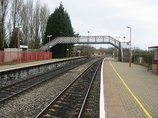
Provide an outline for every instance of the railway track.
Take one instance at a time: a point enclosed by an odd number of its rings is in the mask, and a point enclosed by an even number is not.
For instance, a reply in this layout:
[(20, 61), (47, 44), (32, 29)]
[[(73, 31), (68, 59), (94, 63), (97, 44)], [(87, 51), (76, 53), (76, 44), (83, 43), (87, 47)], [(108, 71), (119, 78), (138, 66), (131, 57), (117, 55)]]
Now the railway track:
[(63, 118), (61, 117), (70, 118), (80, 118), (82, 115), (83, 110), (92, 85), (98, 70), (101, 64), (102, 60), (102, 58), (90, 66), (85, 72), (80, 75), (61, 92), (51, 103), (36, 116), (36, 118)]
[(51, 79), (56, 76), (61, 74), (76, 67), (86, 63), (89, 61), (93, 60), (91, 59), (87, 59), (87, 60), (79, 62), (77, 62), (73, 64), (64, 66), (65, 67), (61, 67), (51, 72), (46, 73), (42, 75), (37, 76), (33, 78), (31, 78), (27, 80), (20, 82), (17, 83), (6, 87), (0, 89), (0, 104), (2, 104), (6, 102), (4, 101), (11, 99), (11, 98), (16, 96), (36, 86)]

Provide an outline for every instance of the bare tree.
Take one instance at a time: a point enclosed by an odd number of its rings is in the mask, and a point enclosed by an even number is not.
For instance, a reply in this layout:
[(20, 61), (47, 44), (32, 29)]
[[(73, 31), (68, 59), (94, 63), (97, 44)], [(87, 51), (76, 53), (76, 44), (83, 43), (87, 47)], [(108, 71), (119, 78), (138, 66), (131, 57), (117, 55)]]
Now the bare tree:
[(30, 36), (31, 38), (30, 31), (31, 22), (31, 18), (33, 15), (32, 11), (33, 13), (33, 1), (31, 0), (26, 0), (24, 4), (23, 2), (21, 13), (20, 12), (21, 16), (21, 22), (23, 34), (22, 36), (23, 42), (22, 40), (23, 44), (24, 44), (29, 46), (30, 48), (29, 43), (30, 45)]
[(5, 41), (6, 43), (5, 39), (6, 35), (5, 37), (5, 21), (7, 14), (8, 7), (10, 2), (10, 0), (0, 0), (0, 37), (1, 35), (0, 40), (0, 49), (3, 49), (5, 45)]
[[(40, 23), (41, 29), (40, 27), (41, 37), (43, 39), (44, 38), (44, 34), (47, 23), (47, 22), (49, 15), (49, 10), (47, 5), (45, 4), (41, 7), (40, 18)], [(42, 39), (41, 41), (42, 43)]]
[(13, 28), (15, 28), (15, 26), (20, 26), (21, 25), (21, 21), (20, 12), (22, 10), (22, 6), (23, 2), (22, 0), (13, 0), (12, 5), (12, 14), (11, 12), (12, 16), (11, 14), (13, 23)]
[(28, 32), (27, 39), (29, 48), (32, 48), (32, 44), (31, 44), (33, 37), (33, 15), (34, 9), (34, 5), (32, 0), (28, 0), (27, 4), (28, 8), (28, 19), (29, 17), (28, 21), (28, 25), (27, 23), (28, 27)]
[(33, 15), (33, 41), (32, 39), (33, 48), (39, 48), (40, 40), (40, 33), (39, 35), (40, 31), (39, 33), (40, 29), (40, 12), (41, 4), (40, 6), (39, 1), (36, 2), (38, 3), (36, 3)]
[(12, 23), (12, 32), (10, 38), (10, 43), (9, 47), (16, 48), (18, 47), (18, 44), (19, 40), (18, 42), (17, 32), (17, 28), (15, 27), (21, 27), (21, 17), (20, 12), (22, 8), (23, 1), (21, 0), (13, 0), (11, 6), (11, 10), (10, 14), (11, 14), (10, 18)]
[[(38, 0), (36, 2), (36, 4), (33, 0), (0, 0), (1, 4), (0, 9), (0, 11), (2, 11), (2, 2), (4, 5), (4, 2), (8, 3), (8, 6), (4, 12), (5, 13), (9, 12), (8, 13), (7, 15), (3, 15), (2, 12), (0, 14), (0, 28), (2, 27), (3, 29), (3, 23), (6, 27), (4, 31), (6, 30), (9, 36), (8, 35), (9, 43), (9, 47), (17, 47), (18, 38), (17, 37), (17, 32), (16, 27), (19, 26), (21, 27), (21, 31), (20, 33), (21, 35), (20, 40), (21, 40), (20, 44), (28, 45), (29, 47), (35, 49), (35, 48), (39, 48), (41, 44), (41, 40), (44, 34), (45, 29), (47, 21), (49, 15), (49, 11), (46, 5), (40, 4), (42, 3)], [(2, 33), (2, 32), (0, 29), (0, 37)], [(3, 19), (8, 16), (7, 20)], [(5, 21), (4, 23), (1, 21)], [(0, 38), (0, 40), (3, 39), (1, 38)], [(3, 42), (1, 41), (0, 41), (0, 43)], [(9, 4), (10, 1), (11, 4)], [(4, 46), (4, 41), (3, 44)], [(9, 1), (7, 2), (5, 1)], [(1, 44), (0, 45), (1, 48)]]
[(48, 10), (46, 5), (44, 5), (42, 6), (40, 2), (41, 1), (37, 1), (36, 5), (35, 6), (33, 17), (33, 38), (32, 42), (33, 46), (32, 47), (37, 49), (38, 48), (41, 46), (43, 35), (44, 37), (44, 32), (46, 27), (47, 21), (49, 14), (49, 10)]

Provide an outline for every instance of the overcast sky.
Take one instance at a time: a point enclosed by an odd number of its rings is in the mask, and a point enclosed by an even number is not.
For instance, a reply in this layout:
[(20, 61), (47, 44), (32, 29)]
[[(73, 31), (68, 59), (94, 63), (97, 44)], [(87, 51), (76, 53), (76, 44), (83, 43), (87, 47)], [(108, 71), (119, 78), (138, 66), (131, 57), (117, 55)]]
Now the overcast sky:
[[(55, 0), (44, 0), (44, 1), (48, 6), (52, 14), (57, 6), (58, 8), (61, 2), (68, 13), (70, 17), (72, 25), (75, 31), (78, 32), (82, 36), (86, 36), (89, 34), (86, 32), (90, 31), (89, 36), (109, 35), (117, 39), (116, 37), (122, 37), (118, 39), (121, 41), (124, 41), (123, 38), (125, 35), (125, 41), (129, 41), (130, 34), (130, 30), (125, 26), (130, 26), (132, 30), (132, 47), (136, 46), (142, 49), (146, 49), (151, 46), (157, 46), (158, 44), (158, 0), (76, 0), (61, 0), (63, 1)], [(102, 45), (100, 46), (103, 47), (107, 47), (107, 45)], [(96, 45), (99, 47), (100, 45)]]

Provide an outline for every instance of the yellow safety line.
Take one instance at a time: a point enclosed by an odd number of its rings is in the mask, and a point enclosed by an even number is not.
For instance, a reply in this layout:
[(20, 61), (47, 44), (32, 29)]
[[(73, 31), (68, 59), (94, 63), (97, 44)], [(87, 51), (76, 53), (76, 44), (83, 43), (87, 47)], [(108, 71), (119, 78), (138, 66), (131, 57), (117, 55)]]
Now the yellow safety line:
[(123, 79), (122, 78), (118, 73), (110, 61), (109, 60), (110, 64), (115, 72), (118, 76), (119, 78), (127, 89), (133, 97), (135, 100), (139, 105), (144, 112), (148, 117), (148, 118), (152, 118), (152, 117), (143, 105), (136, 96), (135, 94), (134, 96), (134, 94), (130, 89)]

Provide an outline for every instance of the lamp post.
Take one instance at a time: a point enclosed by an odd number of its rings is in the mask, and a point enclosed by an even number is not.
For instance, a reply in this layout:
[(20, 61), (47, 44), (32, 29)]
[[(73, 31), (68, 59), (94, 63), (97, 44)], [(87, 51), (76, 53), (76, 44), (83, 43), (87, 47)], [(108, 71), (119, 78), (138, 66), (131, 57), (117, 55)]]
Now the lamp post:
[(20, 33), (19, 31), (21, 27), (22, 26), (16, 26), (15, 29), (16, 27), (18, 31), (17, 32), (18, 45), (18, 57), (20, 57), (20, 63), (21, 61), (21, 55), (19, 55), (20, 53), (20, 35), (19, 37)]
[(123, 40), (124, 44), (125, 43), (125, 39), (126, 37), (124, 35)]
[(17, 33), (18, 45), (18, 52), (20, 49), (20, 35), (19, 37), (20, 33), (19, 31), (21, 27), (22, 26), (16, 26), (15, 28), (17, 29)]
[[(117, 47), (116, 51), (117, 49), (117, 60), (119, 60), (119, 52)], [(115, 37), (118, 39), (119, 42), (119, 38), (122, 38), (119, 36)]]
[(130, 54), (129, 63), (130, 68), (131, 66), (132, 58), (131, 45), (131, 27), (128, 26), (126, 27), (130, 29), (130, 42), (129, 40), (130, 46)]
[(86, 32), (88, 33), (88, 43), (89, 41), (89, 35), (90, 31)]
[(66, 57), (69, 57), (69, 49), (67, 47), (66, 52)]
[(49, 39), (49, 52), (50, 50), (50, 37), (51, 39), (52, 35), (47, 35), (47, 36)]
[(62, 37), (62, 32), (60, 32), (60, 36)]

